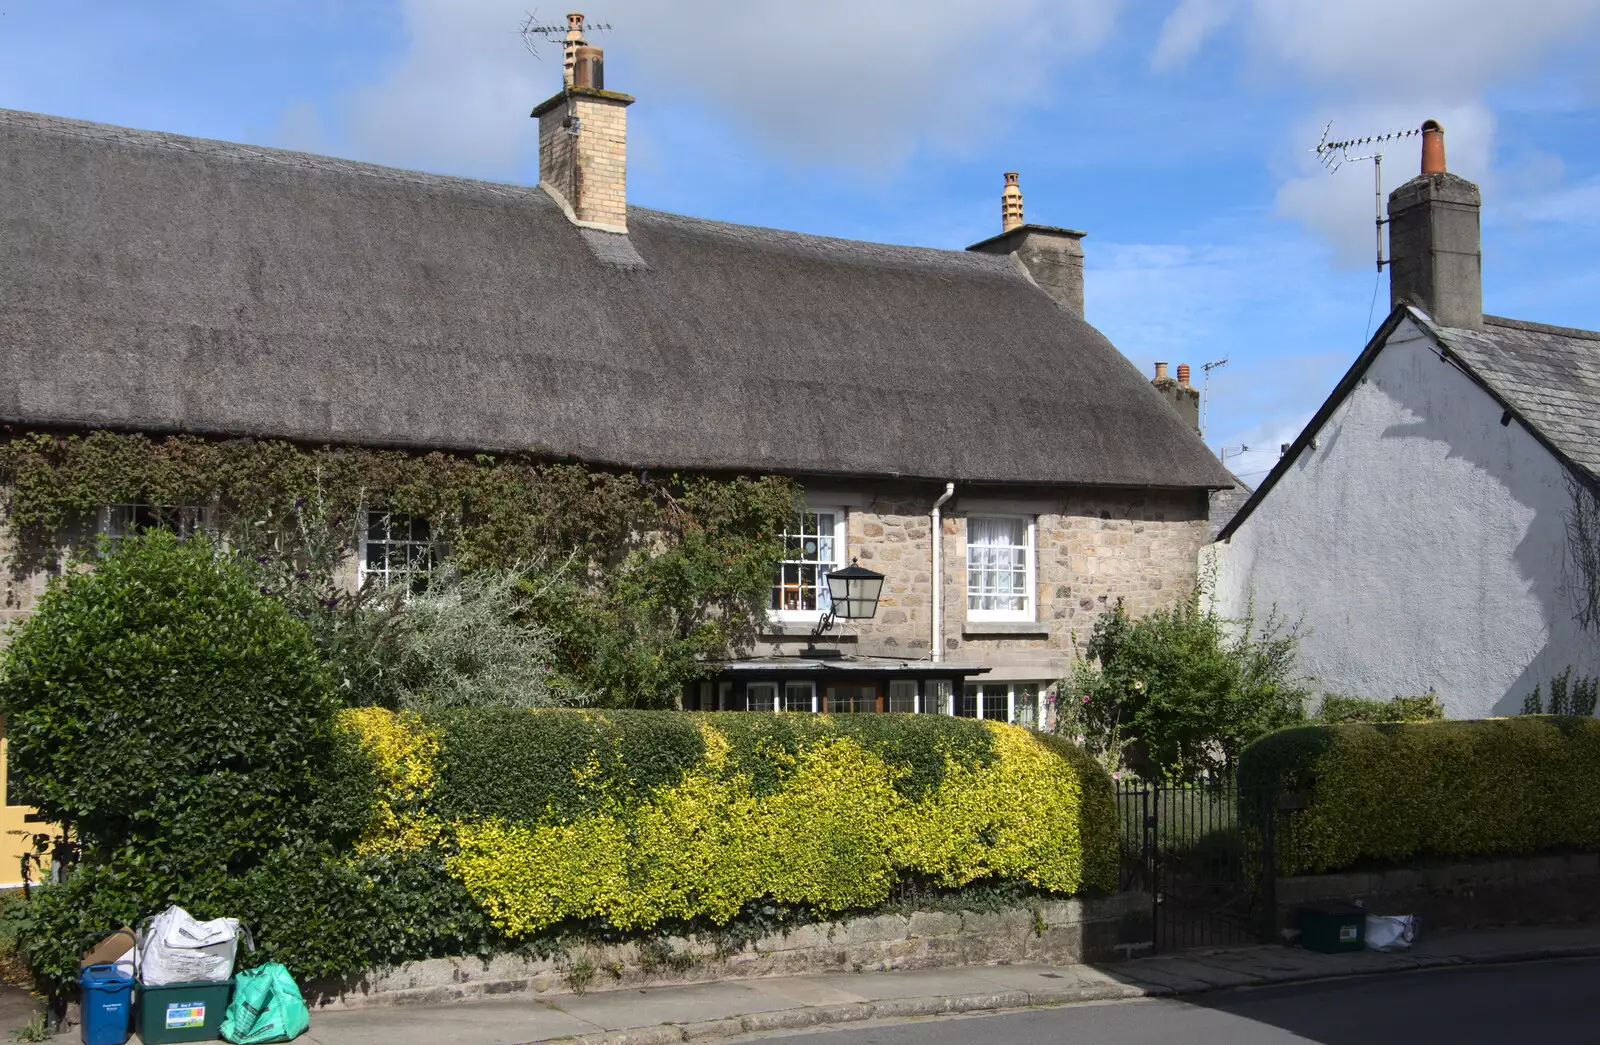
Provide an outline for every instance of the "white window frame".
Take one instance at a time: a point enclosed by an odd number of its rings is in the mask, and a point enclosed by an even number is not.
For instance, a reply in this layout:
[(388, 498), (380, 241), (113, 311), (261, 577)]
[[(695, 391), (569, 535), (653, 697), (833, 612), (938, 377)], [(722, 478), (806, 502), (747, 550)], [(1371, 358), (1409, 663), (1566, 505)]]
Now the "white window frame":
[[(756, 680), (746, 684), (745, 693), (745, 710), (749, 711), (764, 710), (778, 711), (784, 694), (784, 686), (776, 680)], [(766, 698), (757, 697), (752, 690), (770, 690), (771, 709), (761, 709), (752, 705), (753, 700)]]
[(911, 705), (910, 713), (916, 714), (922, 712), (922, 685), (916, 679), (892, 679), (887, 681), (885, 689), (885, 704), (886, 710), (892, 713), (905, 713), (896, 711), (894, 706), (895, 698), (895, 686), (909, 686), (911, 690)]
[[(846, 507), (835, 504), (807, 504), (806, 513), (820, 516), (828, 514), (833, 515), (833, 558), (827, 573), (845, 566)], [(769, 619), (776, 622), (805, 623), (817, 623), (826, 611), (827, 599), (824, 575), (819, 578), (818, 608), (814, 610), (790, 610), (769, 607), (768, 612)], [(782, 583), (782, 564), (779, 565), (780, 574), (774, 585), (774, 589)], [(785, 564), (799, 560), (784, 560)]]
[[(815, 714), (818, 710), (818, 686), (814, 680), (791, 680), (784, 681), (781, 690), (780, 702), (774, 710), (791, 713), (806, 713)], [(805, 702), (805, 706), (800, 708), (789, 708), (790, 690), (805, 691), (810, 695), (800, 698)]]
[[(1035, 686), (1035, 719), (1042, 719), (1048, 683), (1036, 681), (987, 682), (970, 680), (964, 683), (963, 692), (958, 695), (964, 699), (966, 689), (970, 687), (975, 691), (975, 718), (980, 721), (989, 717), (984, 714), (983, 688), (1004, 686), (1006, 690), (1006, 711), (1004, 721), (1011, 724), (1017, 724), (1017, 705), (1020, 687)], [(1037, 720), (1032, 728), (1037, 729), (1042, 728)]]
[[(966, 620), (976, 622), (1034, 622), (1036, 615), (1037, 563), (1037, 516), (986, 512), (969, 514), (966, 518), (964, 541), (965, 598)], [(976, 519), (1004, 519), (1024, 522), (1026, 536), (1024, 606), (1021, 610), (975, 610), (970, 608), (972, 594), (971, 541), (971, 524)]]
[(181, 538), (186, 538), (196, 532), (216, 533), (216, 511), (214, 505), (199, 506), (193, 505), (153, 505), (146, 502), (116, 502), (102, 507), (98, 513), (97, 532), (114, 543), (139, 531), (115, 528), (113, 524), (114, 514), (120, 511), (146, 509), (163, 513), (178, 513), (178, 527), (171, 530)]
[[(376, 578), (379, 588), (386, 590), (400, 577), (410, 578), (416, 571), (403, 569), (387, 569), (376, 571), (369, 568), (368, 561), (372, 516), (380, 515), (391, 518), (395, 516), (409, 517), (409, 513), (385, 511), (366, 509), (363, 519), (364, 524), (361, 528), (357, 560), (358, 573), (357, 578), (358, 587), (365, 587), (370, 578)], [(429, 537), (426, 542), (413, 540), (399, 541), (390, 540), (382, 543), (399, 546), (408, 545), (425, 545), (431, 549), (433, 563), (424, 572), (430, 579), (449, 556), (449, 545), (433, 537), (433, 525), (429, 521)], [(409, 589), (410, 583), (409, 578), (406, 583)]]
[[(846, 687), (855, 691), (879, 689), (875, 683), (859, 682), (836, 682), (828, 685), (825, 690), (832, 691)], [(831, 710), (829, 694), (825, 692), (818, 706), (819, 710), (831, 714), (843, 714), (876, 713), (876, 704), (874, 699), (873, 706), (868, 708), (867, 712), (858, 712), (853, 710), (835, 712)], [(852, 700), (852, 706), (856, 702)]]

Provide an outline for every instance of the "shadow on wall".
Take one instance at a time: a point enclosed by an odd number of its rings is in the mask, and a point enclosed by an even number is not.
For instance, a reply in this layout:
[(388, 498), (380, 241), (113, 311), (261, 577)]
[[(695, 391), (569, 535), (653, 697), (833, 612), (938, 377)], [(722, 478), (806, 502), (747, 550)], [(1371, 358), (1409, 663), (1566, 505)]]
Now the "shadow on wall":
[[(1495, 480), (1511, 498), (1530, 512), (1532, 517), (1512, 556), (1516, 571), (1525, 583), (1524, 591), (1480, 591), (1479, 636), (1454, 636), (1456, 642), (1441, 641), (1430, 655), (1449, 656), (1465, 642), (1482, 651), (1493, 647), (1495, 614), (1515, 613), (1525, 594), (1537, 600), (1544, 642), (1494, 703), (1492, 715), (1518, 715), (1525, 696), (1571, 665), (1575, 676), (1596, 672), (1600, 637), (1585, 634), (1575, 619), (1577, 610), (1564, 582), (1567, 513), (1571, 503), (1559, 462), (1549, 456), (1550, 468), (1518, 467), (1523, 456), (1543, 456), (1549, 453), (1514, 420), (1507, 426), (1481, 419), (1494, 405), (1485, 397), (1483, 410), (1459, 411), (1439, 408), (1440, 380), (1387, 382), (1383, 392), (1420, 421), (1392, 425), (1383, 432), (1383, 439), (1430, 441), (1449, 447), (1447, 459), (1464, 461)], [(1473, 570), (1477, 554), (1495, 554), (1495, 547), (1475, 548), (1464, 544), (1458, 549), (1464, 570)], [(1434, 355), (1434, 364), (1463, 381), (1470, 381)], [(1457, 504), (1457, 511), (1492, 507)]]

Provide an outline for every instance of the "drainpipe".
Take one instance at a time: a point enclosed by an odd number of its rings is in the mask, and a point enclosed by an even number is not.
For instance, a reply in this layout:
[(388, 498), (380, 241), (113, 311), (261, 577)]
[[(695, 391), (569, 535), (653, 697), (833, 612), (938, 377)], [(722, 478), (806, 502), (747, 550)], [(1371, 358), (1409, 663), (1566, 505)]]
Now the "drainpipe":
[(948, 482), (944, 492), (933, 505), (931, 513), (932, 559), (932, 662), (942, 662), (942, 506), (953, 496), (955, 487), (953, 482)]

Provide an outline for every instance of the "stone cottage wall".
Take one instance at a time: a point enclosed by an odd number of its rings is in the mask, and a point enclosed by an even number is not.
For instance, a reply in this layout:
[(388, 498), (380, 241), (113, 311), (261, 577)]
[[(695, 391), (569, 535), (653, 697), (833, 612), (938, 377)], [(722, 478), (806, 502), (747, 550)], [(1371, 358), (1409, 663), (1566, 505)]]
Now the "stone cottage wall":
[[(945, 660), (989, 664), (989, 680), (1049, 680), (1062, 676), (1071, 662), (1074, 645), (1083, 646), (1098, 614), (1121, 597), (1134, 616), (1168, 604), (1190, 592), (1195, 580), (1197, 559), (1208, 533), (1205, 496), (1183, 491), (1121, 491), (1084, 488), (1005, 502), (1005, 491), (977, 500), (959, 495), (946, 506), (943, 523)], [(856, 624), (842, 622), (835, 632), (847, 650), (860, 654), (921, 659), (930, 655), (932, 602), (931, 507), (941, 489), (928, 484), (863, 485), (808, 494), (820, 505), (835, 500), (846, 508), (846, 554), (887, 576), (876, 619)], [(1036, 526), (1035, 621), (1030, 623), (968, 623), (966, 609), (966, 519), (997, 503), (1013, 508), (1035, 508)], [(20, 560), (11, 535), (0, 527), (0, 627), (8, 627), (28, 614), (46, 587), (49, 571)], [(810, 626), (796, 623), (766, 629), (759, 652), (791, 652), (804, 645)], [(341, 579), (354, 586), (358, 570), (353, 555), (346, 563)]]
[[(944, 594), (943, 650), (946, 661), (983, 663), (994, 668), (985, 679), (1052, 680), (1066, 673), (1075, 647), (1082, 648), (1098, 615), (1120, 597), (1134, 616), (1171, 604), (1194, 588), (1198, 553), (1209, 537), (1205, 494), (1183, 491), (1083, 489), (1054, 492), (1048, 496), (984, 492), (981, 498), (958, 496), (945, 506), (943, 522)], [(808, 484), (808, 496), (816, 508), (837, 500), (847, 508), (846, 555), (887, 576), (876, 618), (866, 623), (840, 622), (835, 631), (847, 651), (864, 655), (922, 659), (930, 653), (932, 608), (931, 508), (940, 488), (880, 487), (830, 491)], [(967, 621), (966, 517), (1002, 511), (1036, 517), (1035, 621), (1031, 622), (980, 623)], [(808, 628), (795, 624), (767, 628), (761, 652), (791, 653), (805, 644)]]

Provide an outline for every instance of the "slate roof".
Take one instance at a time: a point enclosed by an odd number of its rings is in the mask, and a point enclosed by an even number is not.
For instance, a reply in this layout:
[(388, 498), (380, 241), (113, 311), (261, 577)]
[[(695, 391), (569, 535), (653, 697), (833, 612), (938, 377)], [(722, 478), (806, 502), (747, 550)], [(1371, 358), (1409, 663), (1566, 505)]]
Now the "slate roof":
[(308, 155), (0, 110), (0, 421), (38, 426), (104, 426), (453, 450), (524, 451), (634, 467), (911, 477), (969, 482), (1224, 487), (1232, 478), (1138, 372), (1095, 328), (1059, 309), (1010, 257), (864, 243), (700, 220), (630, 207), (628, 237), (577, 229), (540, 189), (443, 177)]
[(1486, 315), (1484, 329), (1434, 328), (1443, 341), (1472, 371), (1564, 456), (1600, 479), (1600, 332), (1538, 324)]
[(1213, 540), (1227, 540), (1263, 500), (1361, 378), (1401, 322), (1409, 317), (1434, 338), (1443, 352), (1562, 461), (1592, 482), (1600, 483), (1600, 378), (1595, 371), (1600, 362), (1600, 331), (1565, 328), (1485, 314), (1483, 330), (1439, 326), (1418, 308), (1398, 305), (1317, 412), (1262, 482), (1218, 528), (1217, 494), (1212, 495)]
[(1255, 490), (1230, 471), (1235, 485), (1233, 487), (1212, 491), (1209, 496), (1210, 539), (1214, 541), (1224, 527), (1247, 501)]

